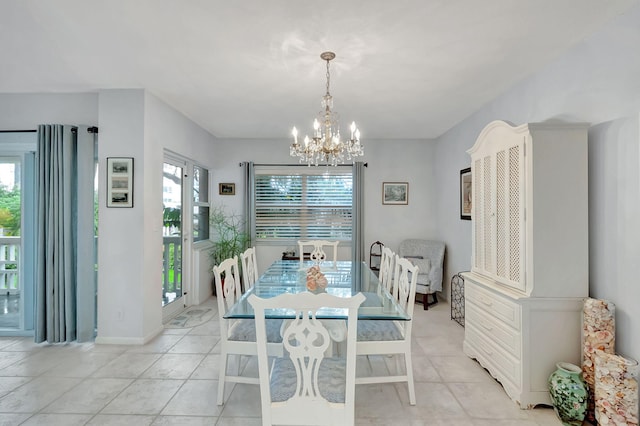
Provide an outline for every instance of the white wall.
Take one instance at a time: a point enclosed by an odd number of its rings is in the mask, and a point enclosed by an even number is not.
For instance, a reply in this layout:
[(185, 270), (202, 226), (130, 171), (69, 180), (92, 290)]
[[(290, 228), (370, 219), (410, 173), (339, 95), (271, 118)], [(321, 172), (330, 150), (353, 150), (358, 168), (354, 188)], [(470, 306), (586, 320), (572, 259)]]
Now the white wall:
[[(402, 239), (413, 237), (433, 238), (438, 231), (435, 217), (437, 198), (433, 169), (435, 145), (431, 141), (417, 140), (365, 140), (365, 155), (362, 160), (368, 163), (365, 173), (365, 250), (367, 262), (370, 245), (378, 239), (395, 250)], [(216, 145), (216, 154), (214, 176), (214, 204), (224, 204), (230, 212), (242, 213), (244, 187), (243, 170), (238, 163), (245, 161), (253, 161), (260, 164), (297, 164), (297, 160), (289, 156), (290, 142), (284, 134), (282, 139), (274, 140), (217, 140)], [(384, 181), (409, 182), (409, 205), (382, 205), (382, 185)], [(274, 260), (280, 257), (287, 245), (273, 248), (257, 247), (258, 267), (262, 271)], [(217, 188), (219, 182), (234, 182), (236, 186), (236, 196), (217, 196)], [(349, 250), (342, 250), (338, 257), (350, 258)]]
[[(100, 195), (99, 250), (98, 343), (142, 343), (149, 340), (162, 330), (162, 309), (161, 305), (162, 289), (162, 174), (165, 148), (190, 159), (197, 159), (200, 165), (212, 167), (214, 138), (186, 117), (144, 90), (105, 90), (100, 92), (100, 164), (106, 164), (106, 157), (134, 157), (134, 207), (129, 209), (106, 208), (105, 193)], [(106, 180), (104, 169), (99, 176), (102, 183)], [(185, 270), (191, 266), (187, 262)]]
[[(154, 332), (153, 328), (161, 327), (161, 315), (150, 311), (145, 304), (143, 287), (147, 278), (142, 263), (145, 254), (144, 231), (147, 222), (153, 222), (155, 218), (144, 215), (147, 178), (145, 173), (144, 120), (144, 90), (105, 90), (100, 93), (99, 100), (100, 115), (99, 126), (99, 202), (98, 257), (98, 330), (96, 341), (100, 343), (141, 343)], [(133, 208), (106, 208), (106, 161), (107, 157), (133, 157), (134, 165)], [(145, 325), (145, 319), (153, 323), (150, 330)]]
[[(640, 314), (630, 306), (631, 296), (638, 296), (638, 285), (630, 279), (635, 265), (624, 256), (614, 259), (602, 255), (603, 247), (617, 247), (629, 255), (635, 255), (637, 265), (637, 251), (627, 251), (629, 239), (638, 228), (631, 216), (634, 211), (636, 219), (640, 206), (637, 170), (640, 166), (638, 152), (637, 113), (640, 109), (640, 59), (636, 49), (640, 44), (640, 6), (638, 6), (578, 45), (560, 58), (488, 104), (438, 139), (435, 154), (436, 184), (439, 191), (437, 214), (439, 234), (448, 245), (445, 280), (448, 284), (452, 274), (470, 269), (471, 237), (470, 222), (459, 220), (459, 170), (469, 166), (469, 158), (465, 151), (472, 146), (483, 126), (498, 118), (515, 124), (553, 120), (588, 122), (596, 126), (590, 133), (590, 148), (596, 151), (589, 154), (590, 212), (590, 293), (596, 297), (610, 299), (617, 304), (617, 325), (618, 351), (638, 359), (640, 355)], [(618, 199), (613, 203), (608, 190), (616, 184), (620, 189), (613, 194), (627, 197), (624, 201)], [(618, 230), (627, 229), (628, 233), (602, 231), (612, 226), (609, 220), (616, 217)]]
[(640, 167), (640, 113), (631, 117), (612, 121), (595, 126), (591, 130), (589, 136), (590, 161), (589, 166), (590, 205), (589, 209), (590, 219), (590, 258), (591, 296), (611, 300), (616, 304), (617, 351), (640, 359), (640, 316), (637, 305), (640, 298), (640, 287), (637, 283), (637, 268), (640, 257)]

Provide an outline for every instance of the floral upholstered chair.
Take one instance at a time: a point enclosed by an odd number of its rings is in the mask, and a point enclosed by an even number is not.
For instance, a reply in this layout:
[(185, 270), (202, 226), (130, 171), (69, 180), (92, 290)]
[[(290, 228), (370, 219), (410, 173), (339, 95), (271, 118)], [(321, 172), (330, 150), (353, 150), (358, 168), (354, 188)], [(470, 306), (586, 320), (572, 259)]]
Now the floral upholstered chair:
[[(419, 267), (416, 294), (423, 294), (423, 305), (425, 310), (428, 309), (428, 305), (437, 303), (436, 291), (442, 291), (443, 271), (443, 265), (445, 250), (445, 246), (444, 242), (434, 240), (416, 239), (407, 239), (400, 243), (398, 251), (399, 256), (407, 259), (413, 264)], [(433, 301), (428, 304), (428, 295), (432, 295)]]

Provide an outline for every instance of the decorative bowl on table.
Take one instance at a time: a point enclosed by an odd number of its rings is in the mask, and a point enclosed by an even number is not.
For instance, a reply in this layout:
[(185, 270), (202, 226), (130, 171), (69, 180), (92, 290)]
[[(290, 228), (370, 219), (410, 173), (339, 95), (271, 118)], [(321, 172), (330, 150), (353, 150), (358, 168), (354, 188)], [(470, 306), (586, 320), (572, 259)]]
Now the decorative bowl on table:
[(310, 292), (317, 293), (326, 292), (326, 288), (328, 283), (327, 279), (320, 269), (318, 265), (310, 267), (307, 271), (306, 278), (306, 284), (307, 288)]

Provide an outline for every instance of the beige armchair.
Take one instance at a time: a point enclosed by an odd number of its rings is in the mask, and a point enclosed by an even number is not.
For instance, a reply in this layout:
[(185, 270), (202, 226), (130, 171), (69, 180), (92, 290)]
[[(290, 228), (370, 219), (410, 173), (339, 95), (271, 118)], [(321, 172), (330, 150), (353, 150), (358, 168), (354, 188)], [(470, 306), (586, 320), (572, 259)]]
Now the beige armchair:
[[(437, 299), (436, 292), (442, 290), (443, 271), (443, 265), (445, 249), (445, 244), (441, 241), (418, 239), (408, 239), (401, 242), (399, 246), (398, 255), (409, 260), (419, 268), (416, 293), (423, 295), (423, 303), (424, 309), (428, 309), (428, 305), (437, 303)], [(433, 301), (428, 304), (428, 295), (432, 295)]]

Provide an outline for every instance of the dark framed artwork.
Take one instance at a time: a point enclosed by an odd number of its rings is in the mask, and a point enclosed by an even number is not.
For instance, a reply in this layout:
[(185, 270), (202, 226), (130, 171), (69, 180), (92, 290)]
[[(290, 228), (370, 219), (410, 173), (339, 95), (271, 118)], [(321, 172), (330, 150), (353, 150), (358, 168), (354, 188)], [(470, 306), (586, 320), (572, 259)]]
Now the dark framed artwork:
[(472, 179), (471, 168), (465, 168), (460, 171), (460, 218), (463, 220), (471, 220), (472, 204)]
[(408, 187), (409, 187), (407, 182), (383, 182), (382, 195), (382, 204), (389, 205), (408, 205)]
[(219, 183), (219, 195), (235, 195), (235, 183)]
[(129, 157), (109, 157), (107, 160), (107, 207), (124, 208), (133, 208), (133, 158)]

